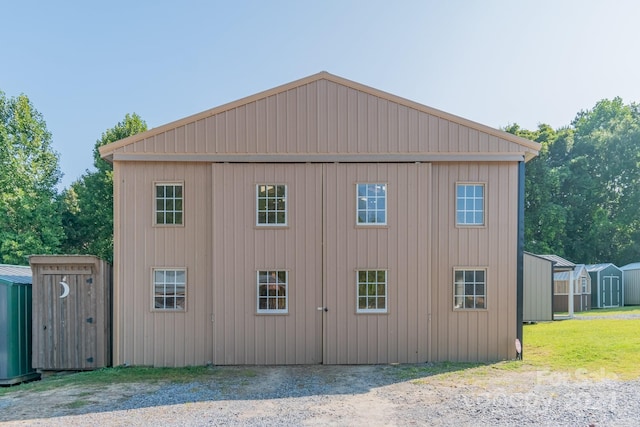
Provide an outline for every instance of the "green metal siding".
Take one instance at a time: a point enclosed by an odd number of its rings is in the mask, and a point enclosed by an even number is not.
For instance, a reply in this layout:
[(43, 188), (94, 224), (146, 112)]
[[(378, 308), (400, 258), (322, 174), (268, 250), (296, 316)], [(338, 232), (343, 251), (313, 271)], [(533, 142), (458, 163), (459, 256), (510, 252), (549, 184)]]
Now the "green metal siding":
[(34, 378), (39, 375), (31, 366), (31, 284), (13, 283), (6, 280), (0, 279), (0, 384), (6, 385), (20, 382)]

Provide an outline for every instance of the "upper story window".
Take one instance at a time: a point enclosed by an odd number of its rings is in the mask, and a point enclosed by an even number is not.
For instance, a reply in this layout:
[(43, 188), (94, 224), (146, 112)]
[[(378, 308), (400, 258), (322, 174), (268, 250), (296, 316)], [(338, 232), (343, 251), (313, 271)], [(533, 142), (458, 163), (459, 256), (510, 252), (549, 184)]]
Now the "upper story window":
[(270, 270), (266, 271), (258, 271), (257, 276), (257, 300), (257, 312), (265, 314), (286, 314), (288, 311), (288, 272), (284, 270)]
[(383, 183), (368, 183), (366, 184), (357, 184), (357, 225), (387, 225), (387, 185)]
[(160, 310), (185, 311), (186, 295), (186, 269), (153, 269), (153, 283), (154, 309)]
[(359, 270), (357, 273), (357, 313), (387, 313), (387, 270)]
[(287, 186), (282, 184), (258, 184), (256, 187), (257, 207), (256, 214), (256, 224), (260, 226), (287, 226)]
[(454, 271), (454, 309), (486, 309), (486, 271), (483, 269), (460, 269)]
[(484, 184), (466, 183), (456, 184), (456, 225), (463, 225), (481, 226), (485, 224), (484, 205), (484, 200), (485, 188)]
[(155, 186), (155, 199), (156, 203), (155, 210), (155, 223), (159, 225), (183, 225), (183, 184), (179, 183), (157, 183)]

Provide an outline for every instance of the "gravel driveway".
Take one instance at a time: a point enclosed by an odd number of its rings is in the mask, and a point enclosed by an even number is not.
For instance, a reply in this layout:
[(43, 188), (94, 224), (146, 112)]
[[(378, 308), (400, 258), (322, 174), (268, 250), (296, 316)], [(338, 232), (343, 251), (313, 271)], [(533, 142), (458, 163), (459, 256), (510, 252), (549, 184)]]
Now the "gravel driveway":
[(332, 426), (479, 425), (502, 426), (527, 425), (546, 426), (640, 426), (640, 381), (621, 381), (607, 376), (604, 370), (596, 373), (578, 372), (572, 375), (560, 375), (526, 368), (511, 370), (486, 367), (432, 376), (422, 365), (379, 366), (213, 367), (212, 375), (197, 381), (181, 384), (127, 384), (79, 389), (71, 387), (36, 393), (17, 391), (0, 397), (0, 421), (3, 425), (94, 426), (203, 426), (220, 425), (243, 426)]

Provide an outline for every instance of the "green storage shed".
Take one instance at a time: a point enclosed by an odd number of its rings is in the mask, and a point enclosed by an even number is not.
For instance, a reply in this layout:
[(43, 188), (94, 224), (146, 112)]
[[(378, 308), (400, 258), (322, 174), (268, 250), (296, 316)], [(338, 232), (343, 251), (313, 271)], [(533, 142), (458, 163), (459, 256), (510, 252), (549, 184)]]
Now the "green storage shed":
[(10, 385), (38, 378), (40, 374), (33, 369), (31, 361), (32, 353), (32, 320), (31, 315), (32, 291), (31, 287), (32, 281), (31, 267), (4, 265), (0, 264), (0, 385)]

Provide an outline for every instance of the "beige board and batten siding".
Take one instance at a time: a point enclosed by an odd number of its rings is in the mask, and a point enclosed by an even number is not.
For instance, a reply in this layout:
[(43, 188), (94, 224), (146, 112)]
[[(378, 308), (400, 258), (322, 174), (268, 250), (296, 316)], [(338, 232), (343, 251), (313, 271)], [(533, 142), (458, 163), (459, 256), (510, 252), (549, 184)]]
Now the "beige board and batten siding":
[[(214, 312), (214, 364), (316, 364), (322, 362), (322, 312), (317, 310), (322, 304), (322, 165), (316, 164), (212, 164), (214, 210), (212, 239), (213, 295), (209, 303)], [(257, 271), (288, 271), (288, 314), (257, 314)], [(256, 226), (256, 184), (276, 184), (287, 185), (287, 226)]]
[[(212, 290), (213, 284), (211, 226), (212, 195), (210, 165), (203, 163), (172, 163), (124, 162), (114, 164), (114, 226), (114, 273), (117, 278), (114, 297), (114, 363), (156, 366), (174, 366), (203, 365), (212, 361)], [(186, 311), (161, 312), (153, 309), (152, 274), (154, 268), (185, 268), (187, 280), (186, 297)], [(183, 183), (184, 226), (167, 227), (154, 225), (155, 183)]]
[[(422, 237), (431, 240), (431, 269), (426, 286), (431, 288), (430, 334), (431, 348), (429, 361), (482, 361), (508, 359), (511, 355), (516, 334), (517, 200), (518, 167), (516, 163), (464, 163), (433, 163), (433, 195), (431, 203), (431, 234)], [(455, 186), (456, 182), (473, 182), (484, 183), (486, 192), (485, 209), (486, 227), (465, 227), (455, 226)], [(453, 310), (453, 275), (454, 268), (469, 269), (486, 269), (486, 309), (468, 310)]]
[(524, 296), (523, 294), (524, 305), (523, 320), (526, 322), (545, 321), (549, 321), (553, 320), (553, 262), (547, 259), (528, 253), (524, 253), (523, 271), (524, 275)]
[[(181, 366), (207, 363), (238, 364), (377, 363), (437, 360), (493, 360), (510, 358), (516, 331), (516, 296), (518, 162), (536, 156), (539, 144), (325, 73), (321, 73), (133, 136), (101, 148), (101, 155), (114, 163), (115, 239), (114, 363), (163, 366)], [(152, 311), (151, 271), (155, 267), (187, 269), (186, 312)], [(361, 180), (388, 184), (389, 224), (383, 227), (359, 227), (355, 225), (355, 185)], [(287, 314), (265, 315), (256, 311), (256, 271), (285, 270), (289, 275), (289, 308)], [(263, 228), (255, 224), (256, 185), (267, 183), (288, 185), (289, 224), (285, 227)], [(453, 268), (487, 269), (487, 309), (463, 311), (453, 309)], [(362, 268), (388, 271), (388, 313), (356, 314), (356, 270)], [(161, 181), (184, 183), (184, 224), (178, 227), (153, 226), (153, 184)], [(486, 223), (485, 227), (455, 227), (455, 186), (457, 182), (483, 183), (486, 187)]]
[[(394, 160), (403, 161), (468, 160), (470, 154), (487, 160), (532, 158), (536, 155), (538, 144), (450, 114), (325, 73), (321, 73), (154, 129), (137, 136), (133, 136), (113, 144), (101, 151), (107, 159), (126, 161), (144, 160), (229, 161), (247, 162), (256, 161), (292, 162), (301, 161), (365, 161)], [(379, 154), (387, 154), (396, 156), (380, 159)]]

